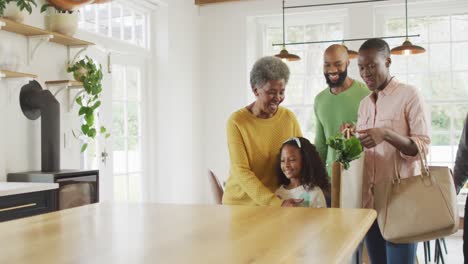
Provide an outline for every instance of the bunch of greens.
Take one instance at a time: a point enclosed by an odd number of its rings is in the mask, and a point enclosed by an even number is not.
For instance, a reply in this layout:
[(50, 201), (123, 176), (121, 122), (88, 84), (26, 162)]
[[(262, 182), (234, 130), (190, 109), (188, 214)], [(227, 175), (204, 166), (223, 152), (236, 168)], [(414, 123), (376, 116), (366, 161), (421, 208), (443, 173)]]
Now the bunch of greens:
[(326, 144), (337, 151), (337, 161), (343, 164), (344, 168), (348, 169), (351, 161), (360, 158), (363, 148), (360, 142), (356, 137), (352, 136), (348, 139), (347, 139), (340, 133), (327, 139)]

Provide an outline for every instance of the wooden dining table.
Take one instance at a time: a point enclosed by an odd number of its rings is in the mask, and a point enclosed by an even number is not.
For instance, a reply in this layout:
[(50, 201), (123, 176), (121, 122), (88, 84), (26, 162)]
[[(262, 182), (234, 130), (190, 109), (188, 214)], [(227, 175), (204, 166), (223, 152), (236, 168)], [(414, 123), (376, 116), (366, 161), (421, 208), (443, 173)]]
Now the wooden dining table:
[(160, 263), (164, 264), (181, 263), (317, 263), (323, 264), (340, 263), (348, 263), (353, 253), (376, 218), (376, 211), (368, 209), (330, 209), (197, 205), (182, 205), (147, 203), (99, 203), (6, 222), (0, 223), (0, 263), (33, 263), (37, 264), (72, 263), (96, 263), (103, 264), (126, 263)]

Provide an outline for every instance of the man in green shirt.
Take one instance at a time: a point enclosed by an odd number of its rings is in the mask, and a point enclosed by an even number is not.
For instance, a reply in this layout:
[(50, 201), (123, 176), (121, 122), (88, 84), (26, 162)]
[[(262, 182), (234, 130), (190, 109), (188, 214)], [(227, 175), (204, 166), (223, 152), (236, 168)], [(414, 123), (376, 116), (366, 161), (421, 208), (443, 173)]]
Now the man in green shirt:
[(324, 74), (328, 87), (317, 95), (315, 99), (314, 106), (316, 121), (316, 128), (315, 145), (322, 159), (326, 164), (328, 174), (331, 178), (331, 165), (336, 159), (336, 152), (331, 148), (326, 145), (326, 139), (340, 132), (340, 128), (344, 123), (351, 124), (357, 122), (357, 114), (360, 102), (365, 97), (370, 94), (369, 90), (364, 83), (351, 79), (347, 74), (347, 69), (350, 63), (346, 46), (335, 44), (327, 48), (324, 54)]

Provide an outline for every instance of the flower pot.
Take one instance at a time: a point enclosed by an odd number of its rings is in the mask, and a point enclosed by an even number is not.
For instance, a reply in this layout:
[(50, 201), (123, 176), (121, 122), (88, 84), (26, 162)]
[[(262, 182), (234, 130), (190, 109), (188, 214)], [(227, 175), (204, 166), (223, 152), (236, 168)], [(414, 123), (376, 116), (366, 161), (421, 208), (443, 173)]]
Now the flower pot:
[(77, 71), (77, 72), (73, 74), (74, 79), (77, 81), (81, 82), (83, 78), (84, 77), (88, 74), (88, 70), (86, 68), (80, 67)]
[(4, 10), (4, 17), (8, 19), (12, 20), (16, 22), (22, 23), (27, 12), (26, 10), (20, 11), (19, 7), (16, 4), (16, 2), (11, 2), (7, 4), (5, 9)]
[(45, 24), (47, 29), (54, 32), (60, 33), (65, 35), (72, 36), (74, 35), (77, 29), (78, 25), (78, 15), (75, 13), (71, 14), (65, 13), (56, 13), (52, 14), (46, 15), (45, 20)]

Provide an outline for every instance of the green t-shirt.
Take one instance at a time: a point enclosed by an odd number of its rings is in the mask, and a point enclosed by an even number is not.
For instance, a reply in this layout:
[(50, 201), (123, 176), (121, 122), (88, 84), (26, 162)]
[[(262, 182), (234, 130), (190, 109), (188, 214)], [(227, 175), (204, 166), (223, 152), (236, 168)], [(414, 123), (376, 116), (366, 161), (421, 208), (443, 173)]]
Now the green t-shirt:
[(331, 178), (331, 165), (336, 159), (336, 152), (331, 148), (326, 145), (326, 139), (337, 134), (341, 125), (345, 122), (352, 123), (357, 121), (357, 115), (360, 102), (363, 98), (369, 95), (370, 91), (364, 83), (354, 80), (353, 81), (352, 86), (343, 92), (336, 95), (332, 93), (328, 87), (317, 95), (315, 99), (314, 106), (316, 121), (316, 128), (315, 145), (322, 159), (326, 164), (327, 172)]

